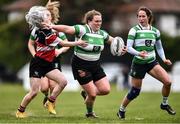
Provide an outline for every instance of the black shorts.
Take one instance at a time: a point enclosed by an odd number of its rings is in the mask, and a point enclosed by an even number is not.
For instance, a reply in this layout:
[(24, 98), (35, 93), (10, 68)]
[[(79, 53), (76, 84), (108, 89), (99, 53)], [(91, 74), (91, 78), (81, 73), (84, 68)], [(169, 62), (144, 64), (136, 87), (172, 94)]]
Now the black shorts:
[(62, 71), (61, 68), (60, 58), (58, 57), (59, 58), (56, 57), (53, 62), (54, 66), (54, 69), (58, 69), (58, 70)]
[(72, 68), (73, 74), (75, 79), (78, 80), (79, 84), (82, 85), (86, 84), (91, 81), (93, 80), (94, 82), (97, 81), (106, 76), (106, 75), (103, 69), (100, 65), (99, 61), (86, 61), (81, 59), (74, 55), (72, 59)]
[(34, 59), (33, 57), (30, 63), (29, 72), (30, 72), (29, 77), (34, 77), (39, 78), (43, 77), (49, 72), (52, 70), (56, 69), (55, 66), (54, 60), (53, 62), (49, 62), (45, 60), (35, 56)]
[(142, 64), (132, 63), (130, 73), (131, 76), (138, 79), (143, 79), (144, 78), (146, 73), (150, 71), (155, 65), (160, 64), (156, 61), (158, 60), (156, 60), (150, 63), (144, 64)]

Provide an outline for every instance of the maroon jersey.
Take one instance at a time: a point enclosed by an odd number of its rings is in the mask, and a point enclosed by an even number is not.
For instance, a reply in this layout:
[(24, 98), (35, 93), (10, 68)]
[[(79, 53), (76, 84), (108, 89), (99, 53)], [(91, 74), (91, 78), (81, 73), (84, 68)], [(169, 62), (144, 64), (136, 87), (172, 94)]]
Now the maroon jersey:
[(51, 30), (53, 29), (41, 29), (35, 30), (35, 28), (33, 32), (32, 30), (31, 36), (33, 36), (35, 41), (36, 51), (35, 57), (36, 56), (45, 60), (49, 62), (52, 62), (54, 60), (55, 56), (55, 48), (56, 46), (61, 40), (57, 35), (56, 33)]

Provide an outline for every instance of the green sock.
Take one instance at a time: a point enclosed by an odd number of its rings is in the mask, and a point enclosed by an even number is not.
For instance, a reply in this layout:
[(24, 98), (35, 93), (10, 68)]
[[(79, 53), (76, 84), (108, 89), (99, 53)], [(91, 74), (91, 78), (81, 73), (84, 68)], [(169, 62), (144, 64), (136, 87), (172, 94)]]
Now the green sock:
[(92, 113), (93, 112), (93, 108), (92, 105), (86, 105), (87, 113)]

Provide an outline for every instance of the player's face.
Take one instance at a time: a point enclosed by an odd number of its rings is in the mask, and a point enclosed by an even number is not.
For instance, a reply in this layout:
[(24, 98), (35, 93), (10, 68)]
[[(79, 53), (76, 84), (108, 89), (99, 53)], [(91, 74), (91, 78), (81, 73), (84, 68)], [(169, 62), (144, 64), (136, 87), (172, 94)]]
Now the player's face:
[(48, 23), (49, 24), (50, 24), (52, 19), (51, 14), (49, 11), (45, 11), (44, 16), (44, 22)]
[(102, 22), (102, 17), (99, 15), (95, 15), (92, 20), (92, 21), (89, 22), (89, 24), (91, 27), (93, 31), (97, 31), (101, 28)]
[(148, 25), (148, 17), (145, 11), (140, 10), (138, 13), (138, 16), (137, 16), (139, 23), (143, 26), (147, 27)]

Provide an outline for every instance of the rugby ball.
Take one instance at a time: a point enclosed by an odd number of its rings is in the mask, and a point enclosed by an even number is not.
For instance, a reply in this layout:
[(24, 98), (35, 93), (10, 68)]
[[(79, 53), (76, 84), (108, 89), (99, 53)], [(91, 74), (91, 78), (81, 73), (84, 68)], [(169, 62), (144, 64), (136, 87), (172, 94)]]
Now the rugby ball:
[(117, 56), (121, 56), (122, 54), (122, 53), (124, 46), (124, 42), (122, 38), (120, 37), (115, 37), (111, 43), (110, 48), (110, 52), (111, 50), (112, 55)]

